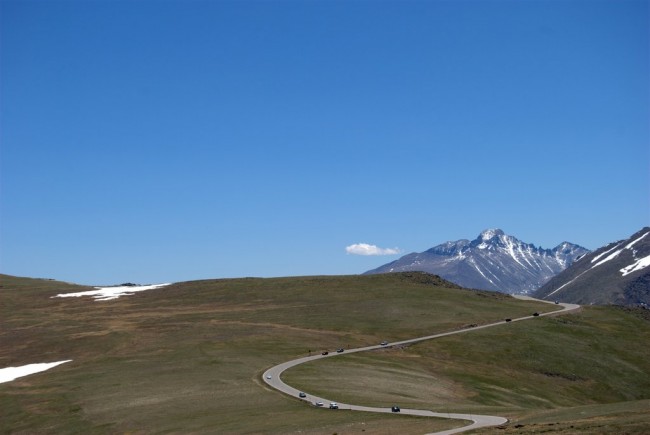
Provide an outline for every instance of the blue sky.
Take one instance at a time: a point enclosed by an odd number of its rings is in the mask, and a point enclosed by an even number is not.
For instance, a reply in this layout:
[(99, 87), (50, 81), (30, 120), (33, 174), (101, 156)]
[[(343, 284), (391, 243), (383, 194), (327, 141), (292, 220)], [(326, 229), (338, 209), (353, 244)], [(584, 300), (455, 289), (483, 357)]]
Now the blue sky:
[(646, 1), (160, 1), (1, 1), (1, 204), (1, 272), (22, 276), (47, 277), (87, 284), (143, 283), (226, 277), (358, 274), (397, 258), (399, 254), (368, 256), (346, 253), (347, 246), (364, 243), (377, 246), (382, 253), (422, 251), (445, 241), (476, 237), (483, 229), (497, 227), (526, 242), (550, 249), (565, 240), (593, 249), (629, 236), (650, 223), (649, 5)]

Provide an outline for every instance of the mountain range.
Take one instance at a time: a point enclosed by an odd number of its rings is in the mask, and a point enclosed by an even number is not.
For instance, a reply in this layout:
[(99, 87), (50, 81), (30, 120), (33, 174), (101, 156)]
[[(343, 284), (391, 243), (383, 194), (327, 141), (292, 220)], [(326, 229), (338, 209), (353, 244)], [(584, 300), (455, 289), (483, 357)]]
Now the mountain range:
[(545, 249), (523, 242), (499, 229), (489, 229), (484, 231), (474, 240), (462, 240), (446, 242), (421, 253), (410, 253), (396, 260), (364, 273), (370, 274), (411, 271), (421, 271), (438, 275), (463, 287), (497, 291), (513, 294), (526, 294), (538, 289), (550, 279), (570, 266), (574, 261), (590, 252), (588, 249), (565, 241), (552, 249)]
[(584, 304), (650, 305), (650, 256), (650, 227), (645, 227), (627, 239), (611, 243), (582, 257), (571, 266), (554, 277), (534, 293), (535, 297), (549, 300), (558, 299), (564, 302)]

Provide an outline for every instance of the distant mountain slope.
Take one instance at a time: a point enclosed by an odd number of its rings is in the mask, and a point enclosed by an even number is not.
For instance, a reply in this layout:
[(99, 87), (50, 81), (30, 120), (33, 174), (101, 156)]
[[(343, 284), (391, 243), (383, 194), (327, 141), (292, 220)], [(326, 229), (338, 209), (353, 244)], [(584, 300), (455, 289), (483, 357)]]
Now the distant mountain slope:
[(444, 243), (421, 253), (413, 253), (406, 255), (395, 261), (366, 272), (370, 274), (409, 271), (421, 271), (435, 274), (464, 287), (497, 291), (514, 294), (528, 293), (537, 289), (551, 278), (566, 268), (577, 258), (590, 251), (575, 244), (564, 242), (553, 249), (544, 249), (520, 241), (515, 237), (507, 235), (500, 229), (484, 230), (474, 241), (464, 240)]
[(625, 305), (650, 304), (650, 256), (650, 227), (646, 227), (627, 239), (609, 244), (581, 258), (570, 267), (550, 280), (535, 293), (536, 297), (549, 300), (558, 299), (567, 302), (583, 304), (612, 304)]

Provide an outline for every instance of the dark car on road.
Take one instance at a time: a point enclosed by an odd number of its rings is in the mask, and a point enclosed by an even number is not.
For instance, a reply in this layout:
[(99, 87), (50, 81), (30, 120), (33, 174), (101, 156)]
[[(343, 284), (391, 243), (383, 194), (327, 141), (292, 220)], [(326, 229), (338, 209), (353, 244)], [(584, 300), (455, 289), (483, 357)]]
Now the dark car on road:
[(401, 411), (399, 406), (392, 406), (391, 411), (395, 413), (397, 413)]
[(534, 312), (533, 315), (534, 316), (536, 317), (540, 315), (539, 314), (538, 312)]
[(323, 350), (322, 355), (328, 355), (329, 352), (328, 351), (324, 351)]

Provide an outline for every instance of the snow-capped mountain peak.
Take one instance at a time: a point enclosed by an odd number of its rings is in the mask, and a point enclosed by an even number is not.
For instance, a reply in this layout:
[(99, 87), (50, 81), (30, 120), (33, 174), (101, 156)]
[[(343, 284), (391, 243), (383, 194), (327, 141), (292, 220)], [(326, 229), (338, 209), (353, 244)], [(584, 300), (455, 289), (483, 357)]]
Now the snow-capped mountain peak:
[(446, 279), (466, 287), (494, 290), (510, 293), (527, 293), (536, 289), (556, 274), (563, 270), (577, 258), (590, 251), (565, 241), (552, 250), (539, 248), (534, 245), (525, 243), (497, 228), (483, 230), (477, 238), (471, 241), (465, 239), (446, 242), (421, 253), (413, 253), (366, 273), (381, 273), (403, 271), (423, 271), (437, 274)]
[(498, 236), (503, 236), (506, 234), (500, 229), (487, 229), (480, 233), (479, 238), (480, 239), (484, 241), (488, 241)]

